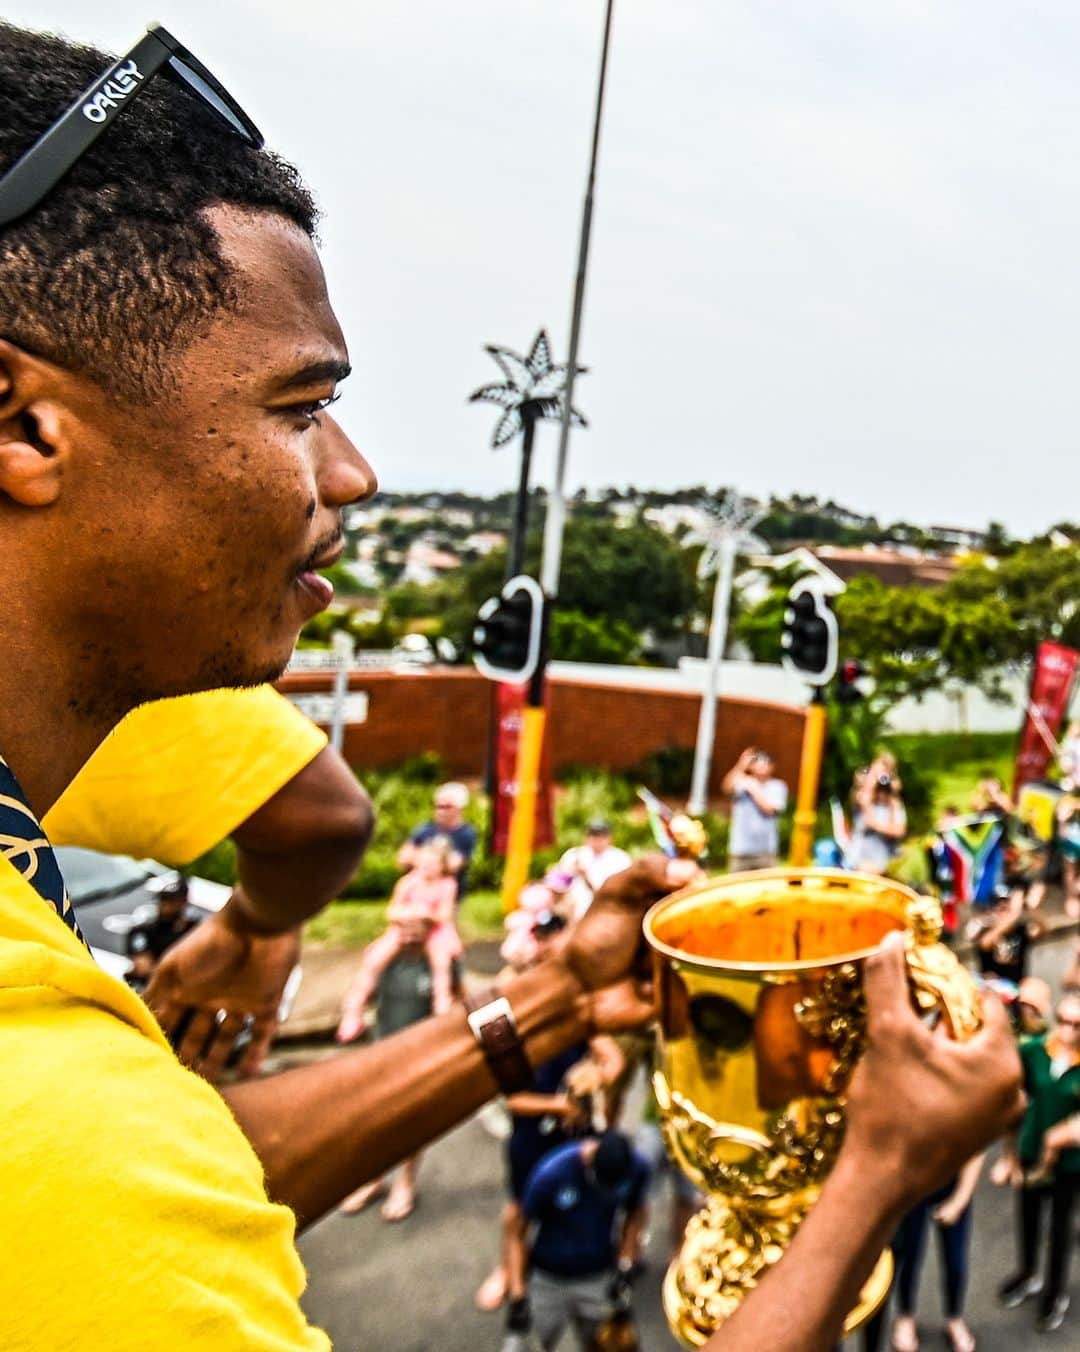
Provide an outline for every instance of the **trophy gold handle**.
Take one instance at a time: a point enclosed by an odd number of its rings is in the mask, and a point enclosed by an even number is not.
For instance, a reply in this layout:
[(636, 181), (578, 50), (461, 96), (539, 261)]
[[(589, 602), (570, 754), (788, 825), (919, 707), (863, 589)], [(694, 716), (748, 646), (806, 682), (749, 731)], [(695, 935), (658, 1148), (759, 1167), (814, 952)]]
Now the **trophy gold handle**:
[(965, 1041), (977, 1033), (983, 1024), (978, 990), (970, 974), (951, 951), (940, 940), (943, 924), (940, 903), (932, 897), (921, 897), (907, 905), (908, 928), (906, 955), (909, 980), (917, 1006), (923, 1013), (940, 1012), (946, 1021), (950, 1035), (956, 1040)]

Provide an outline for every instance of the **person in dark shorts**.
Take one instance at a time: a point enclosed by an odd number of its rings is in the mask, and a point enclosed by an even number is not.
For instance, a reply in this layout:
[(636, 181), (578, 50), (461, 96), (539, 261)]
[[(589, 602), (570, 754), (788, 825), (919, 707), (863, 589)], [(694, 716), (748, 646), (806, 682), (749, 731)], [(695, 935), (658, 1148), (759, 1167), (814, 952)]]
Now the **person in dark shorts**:
[[(475, 1299), (477, 1307), (489, 1313), (499, 1308), (507, 1295), (507, 1252), (523, 1228), (521, 1201), (526, 1185), (537, 1164), (553, 1150), (579, 1136), (590, 1128), (591, 1109), (585, 1097), (574, 1092), (570, 1084), (574, 1071), (589, 1059), (595, 1062), (597, 1087), (612, 1084), (622, 1070), (623, 1058), (616, 1041), (608, 1036), (578, 1043), (535, 1069), (533, 1088), (505, 1100), (511, 1116), (511, 1131), (506, 1144), (506, 1176), (509, 1195), (500, 1220), (501, 1260), (479, 1287)], [(541, 956), (567, 925), (564, 918), (548, 911), (538, 916), (533, 931)]]
[(585, 1350), (614, 1305), (627, 1306), (630, 1274), (645, 1223), (649, 1167), (624, 1134), (611, 1130), (597, 1138), (569, 1143), (546, 1155), (531, 1175), (522, 1198), (522, 1214), (533, 1233), (527, 1238), (524, 1226), (519, 1232), (511, 1256), (507, 1335), (502, 1352), (519, 1352), (531, 1331), (545, 1352), (555, 1348), (568, 1325), (573, 1325), (580, 1346)]
[[(375, 994), (373, 1040), (379, 1041), (430, 1017), (433, 1011), (434, 988), (431, 968), (422, 943), (413, 943), (397, 956), (382, 974)], [(381, 1214), (384, 1221), (395, 1222), (405, 1220), (415, 1208), (417, 1197), (417, 1180), (422, 1154), (418, 1153), (405, 1159), (393, 1174), (372, 1181), (349, 1193), (338, 1209), (345, 1214), (356, 1214), (380, 1198), (384, 1198)], [(462, 976), (460, 960), (454, 960), (454, 987), (460, 988)]]

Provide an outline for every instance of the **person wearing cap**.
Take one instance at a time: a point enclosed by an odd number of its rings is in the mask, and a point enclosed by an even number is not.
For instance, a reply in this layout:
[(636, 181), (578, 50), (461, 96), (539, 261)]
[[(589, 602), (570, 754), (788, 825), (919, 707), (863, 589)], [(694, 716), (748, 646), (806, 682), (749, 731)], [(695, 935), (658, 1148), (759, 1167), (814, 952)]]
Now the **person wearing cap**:
[(125, 951), (131, 962), (131, 967), (125, 978), (134, 989), (141, 991), (145, 988), (164, 954), (199, 924), (199, 919), (187, 911), (189, 888), (187, 879), (181, 876), (166, 884), (158, 893), (157, 912), (154, 918), (132, 927), (125, 939)]
[(566, 1144), (545, 1157), (530, 1174), (521, 1206), (532, 1235), (517, 1234), (513, 1245), (510, 1275), (510, 1304), (503, 1352), (520, 1352), (531, 1331), (545, 1352), (554, 1348), (571, 1323), (584, 1350), (614, 1304), (623, 1305), (645, 1224), (649, 1166), (623, 1133), (611, 1129), (599, 1137)]
[(778, 861), (779, 845), (778, 817), (787, 805), (788, 793), (787, 785), (774, 775), (774, 762), (769, 753), (758, 748), (749, 747), (744, 749), (736, 763), (723, 779), (722, 789), (732, 800), (729, 840), (729, 869), (734, 872), (774, 867)]
[(591, 903), (593, 896), (609, 878), (629, 867), (632, 858), (626, 851), (614, 845), (611, 825), (606, 819), (591, 820), (586, 826), (584, 843), (566, 851), (559, 860), (558, 871), (571, 876), (572, 881), (568, 891), (568, 900), (573, 918), (579, 920)]

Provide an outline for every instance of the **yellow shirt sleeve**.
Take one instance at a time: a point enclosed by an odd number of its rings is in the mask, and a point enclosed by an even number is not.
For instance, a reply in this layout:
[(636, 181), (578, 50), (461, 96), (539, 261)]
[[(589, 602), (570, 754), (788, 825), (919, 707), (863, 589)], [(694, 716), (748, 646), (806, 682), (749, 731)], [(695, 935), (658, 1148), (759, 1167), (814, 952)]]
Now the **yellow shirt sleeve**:
[(87, 952), (7, 862), (0, 859), (0, 1081), (4, 1086), (5, 1145), (0, 1154), (0, 1346), (7, 1352), (70, 1352), (93, 1348), (116, 1352), (182, 1348), (185, 1352), (329, 1352), (329, 1339), (307, 1322), (298, 1302), (306, 1279), (294, 1242), (292, 1212), (267, 1200), (259, 1162), (217, 1091), (179, 1064), (136, 995), (96, 967)]
[(101, 745), (41, 823), (52, 842), (159, 860), (173, 866), (186, 864), (225, 837), (307, 765), (326, 745), (325, 735), (272, 688), (250, 690), (220, 690), (147, 704), (131, 712)]

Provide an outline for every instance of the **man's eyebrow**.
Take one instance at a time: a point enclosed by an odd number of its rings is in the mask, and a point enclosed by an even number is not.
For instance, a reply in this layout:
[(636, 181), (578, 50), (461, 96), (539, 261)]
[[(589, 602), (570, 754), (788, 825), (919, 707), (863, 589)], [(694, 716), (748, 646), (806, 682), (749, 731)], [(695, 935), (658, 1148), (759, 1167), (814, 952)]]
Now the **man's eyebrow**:
[(279, 384), (281, 389), (303, 387), (330, 382), (337, 383), (347, 378), (351, 371), (351, 366), (347, 361), (328, 359), (310, 363), (286, 376)]

